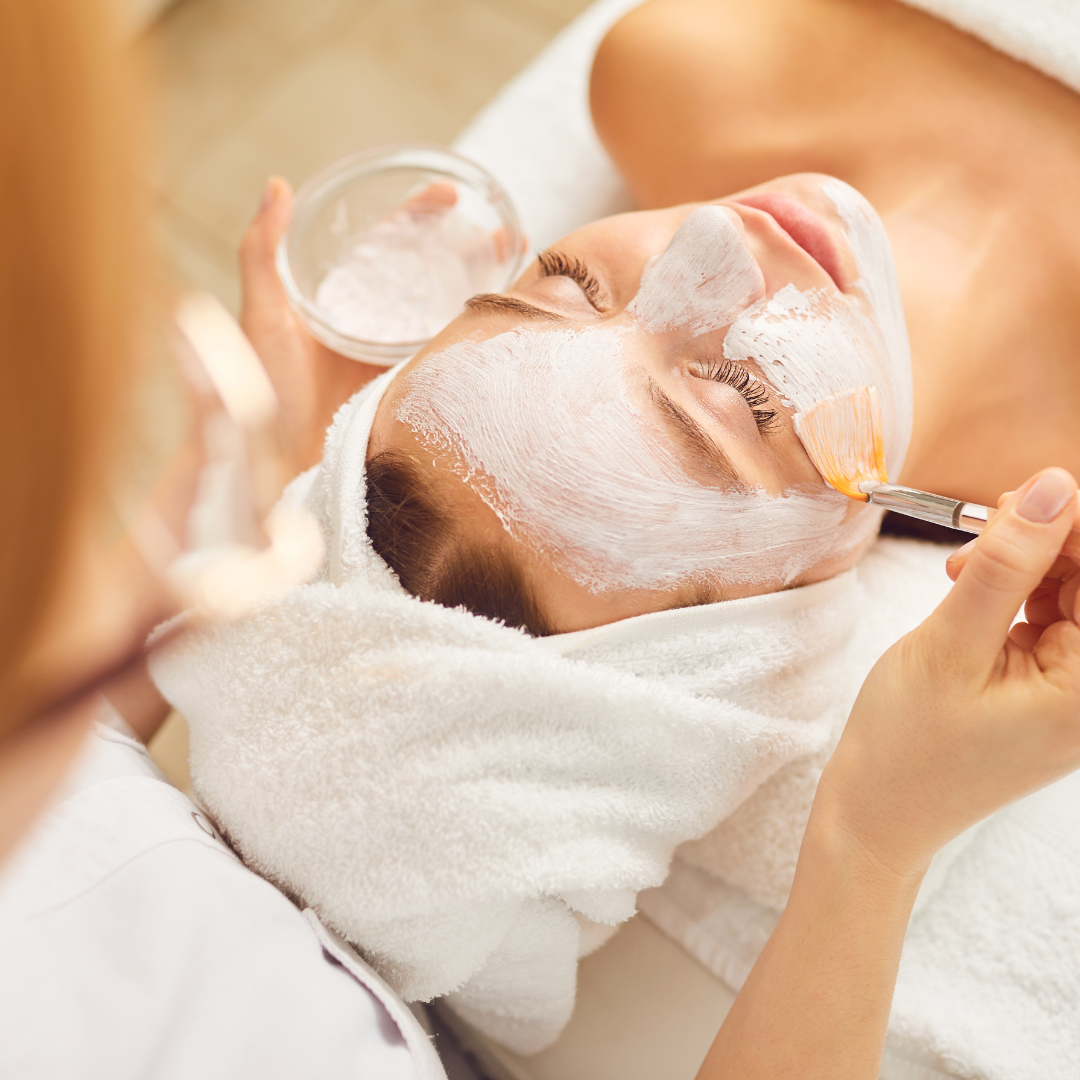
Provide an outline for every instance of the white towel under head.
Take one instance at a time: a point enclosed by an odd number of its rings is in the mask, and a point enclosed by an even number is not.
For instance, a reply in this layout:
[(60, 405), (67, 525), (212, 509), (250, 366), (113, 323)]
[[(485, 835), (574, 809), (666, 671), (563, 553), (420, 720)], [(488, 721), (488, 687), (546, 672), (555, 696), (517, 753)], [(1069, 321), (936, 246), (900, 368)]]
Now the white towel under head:
[[(909, 626), (915, 601), (885, 616), (867, 599), (864, 569), (801, 589), (704, 607), (658, 613), (581, 633), (540, 640), (465, 612), (419, 601), (405, 592), (367, 539), (364, 460), (375, 407), (396, 371), (381, 377), (341, 409), (328, 436), (324, 463), (295, 481), (286, 497), (303, 500), (324, 524), (328, 553), (319, 579), (239, 623), (202, 630), (169, 647), (152, 663), (156, 683), (190, 722), (193, 787), (248, 862), (304, 902), (351, 941), (407, 1000), (442, 996), (482, 1030), (522, 1053), (537, 1050), (555, 1039), (572, 1010), (577, 957), (634, 912), (637, 892), (663, 882), (675, 846), (706, 833), (788, 761), (827, 757), (866, 668), (862, 661)], [(799, 811), (787, 815), (785, 853), (798, 846)]]

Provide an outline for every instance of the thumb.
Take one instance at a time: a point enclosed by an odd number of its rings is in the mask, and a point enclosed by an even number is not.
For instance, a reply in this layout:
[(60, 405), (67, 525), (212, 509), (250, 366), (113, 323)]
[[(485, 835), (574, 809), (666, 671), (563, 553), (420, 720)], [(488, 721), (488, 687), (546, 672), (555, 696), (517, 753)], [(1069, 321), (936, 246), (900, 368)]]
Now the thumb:
[(289, 223), (292, 210), (292, 191), (288, 182), (279, 177), (271, 177), (266, 183), (258, 211), (243, 237), (240, 247), (240, 263), (242, 294), (242, 325), (250, 332), (249, 324), (264, 322), (267, 318), (279, 316), (286, 301), (283, 287), (277, 273), (275, 260), (277, 246)]
[(954, 657), (959, 650), (977, 667), (989, 669), (999, 656), (1012, 622), (1028, 595), (1038, 586), (1054, 562), (1071, 527), (1076, 511), (1077, 485), (1071, 474), (1060, 468), (1047, 468), (1009, 497), (995, 515), (988, 529), (976, 540), (952, 590), (927, 622), (927, 631), (943, 636), (941, 642)]

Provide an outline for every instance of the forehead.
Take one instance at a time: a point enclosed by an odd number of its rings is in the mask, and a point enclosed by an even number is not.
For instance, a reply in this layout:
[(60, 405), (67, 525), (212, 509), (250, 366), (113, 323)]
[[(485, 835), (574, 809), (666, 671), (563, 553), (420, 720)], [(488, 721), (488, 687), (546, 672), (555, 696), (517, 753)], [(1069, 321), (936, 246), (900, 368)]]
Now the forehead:
[[(667, 247), (673, 232), (685, 217), (701, 204), (686, 204), (658, 210), (624, 212), (591, 222), (567, 234), (549, 248), (587, 260), (589, 268), (603, 277), (622, 306), (636, 293), (644, 264)], [(500, 313), (489, 304), (480, 309), (467, 309), (449, 323), (411, 359), (405, 371), (411, 370), (441, 348), (466, 336), (489, 337), (518, 325), (552, 323), (560, 317), (528, 303), (515, 303), (514, 293), (536, 280), (541, 274), (540, 260), (534, 259), (510, 289)]]
[(566, 234), (550, 247), (558, 248), (588, 246), (601, 253), (610, 245), (615, 246), (623, 244), (631, 236), (642, 243), (655, 242), (657, 252), (665, 247), (671, 235), (671, 229), (696, 208), (704, 204), (692, 203), (654, 210), (630, 211), (608, 216), (586, 224)]

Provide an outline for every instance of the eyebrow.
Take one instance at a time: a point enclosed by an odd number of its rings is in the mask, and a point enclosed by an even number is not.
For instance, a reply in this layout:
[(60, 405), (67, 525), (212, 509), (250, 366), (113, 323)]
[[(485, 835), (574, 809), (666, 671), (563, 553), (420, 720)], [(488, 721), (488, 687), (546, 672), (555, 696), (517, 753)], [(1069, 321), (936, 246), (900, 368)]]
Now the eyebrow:
[[(665, 393), (652, 377), (648, 377), (648, 386), (650, 397), (681, 441), (691, 457), (698, 460), (702, 459), (723, 477), (735, 483), (746, 483), (722, 448), (698, 423), (695, 419)], [(472, 297), (465, 302), (465, 308), (475, 311), (511, 312), (536, 321), (570, 322), (566, 317), (519, 299), (501, 294), (483, 293)]]
[(735, 483), (743, 484), (744, 480), (723, 449), (701, 426), (693, 417), (667, 395), (655, 381), (649, 376), (648, 387), (650, 397), (681, 441), (685, 450), (696, 460), (703, 460), (723, 477)]
[(487, 311), (497, 313), (513, 313), (535, 321), (571, 322), (567, 317), (516, 298), (500, 294), (482, 293), (472, 297), (465, 302), (465, 307), (472, 311)]

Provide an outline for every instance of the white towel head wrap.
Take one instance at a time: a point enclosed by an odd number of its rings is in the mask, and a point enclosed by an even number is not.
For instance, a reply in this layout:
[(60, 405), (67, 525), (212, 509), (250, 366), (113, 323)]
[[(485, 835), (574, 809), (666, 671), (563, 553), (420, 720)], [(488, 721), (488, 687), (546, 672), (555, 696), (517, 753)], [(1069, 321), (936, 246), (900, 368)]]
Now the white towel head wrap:
[(303, 501), (323, 523), (328, 553), (318, 580), (232, 625), (202, 628), (163, 650), (153, 661), (153, 678), (191, 726), (191, 764), (194, 789), (247, 862), (300, 900), (355, 944), (397, 991), (410, 1001), (442, 996), (475, 1025), (519, 1052), (537, 1051), (556, 1037), (573, 1009), (576, 959), (634, 913), (637, 891), (663, 882), (675, 846), (710, 830), (785, 762), (829, 747), (844, 717), (837, 689), (858, 606), (854, 571), (805, 588), (705, 607), (662, 612), (579, 633), (540, 639), (471, 614), (420, 601), (405, 591), (366, 537), (365, 456), (374, 414), (396, 370), (371, 383), (340, 410), (328, 435), (324, 462), (292, 484), (285, 497)]

